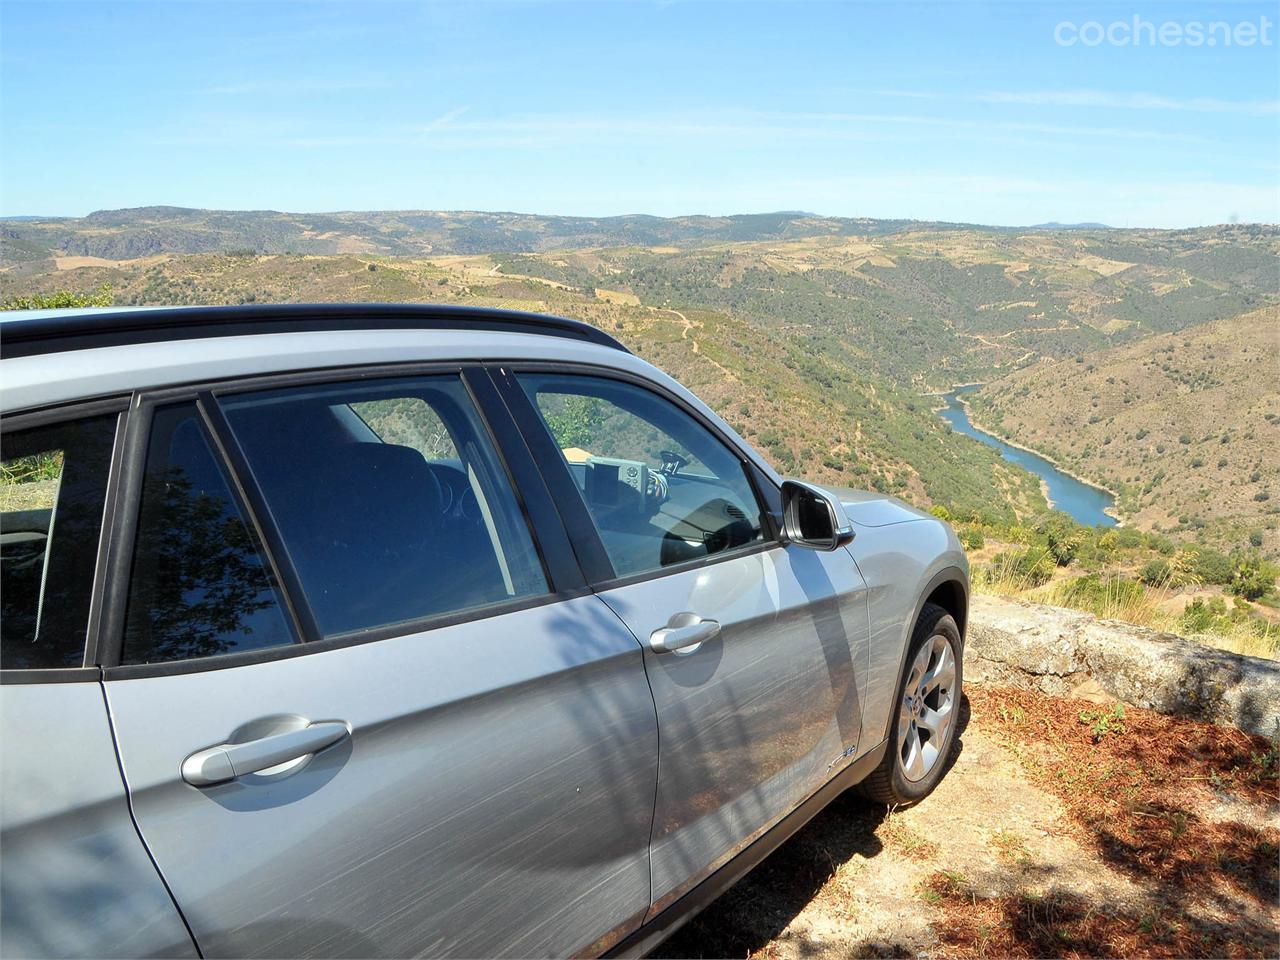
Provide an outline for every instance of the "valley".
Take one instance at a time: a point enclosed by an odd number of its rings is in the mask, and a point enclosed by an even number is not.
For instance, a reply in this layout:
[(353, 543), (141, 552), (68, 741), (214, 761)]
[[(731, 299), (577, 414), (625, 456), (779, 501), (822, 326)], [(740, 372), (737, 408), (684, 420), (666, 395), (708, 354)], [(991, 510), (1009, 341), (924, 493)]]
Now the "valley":
[(560, 313), (598, 325), (690, 386), (786, 472), (837, 485), (873, 488), (992, 523), (1031, 523), (1049, 509), (1038, 479), (939, 418), (939, 396), (964, 383), (986, 384), (968, 396), (975, 425), (1050, 457), (1068, 471), (1119, 494), (1117, 512), (1125, 525), (1216, 546), (1280, 555), (1277, 437), (1280, 433), (1280, 233), (1272, 226), (1240, 225), (1169, 231), (1056, 228), (1010, 229), (909, 221), (871, 221), (786, 213), (730, 217), (592, 218), (416, 211), (312, 215), (157, 208), (98, 212), (82, 219), (0, 222), (0, 298), (103, 290), (117, 304), (385, 301), (465, 303)]

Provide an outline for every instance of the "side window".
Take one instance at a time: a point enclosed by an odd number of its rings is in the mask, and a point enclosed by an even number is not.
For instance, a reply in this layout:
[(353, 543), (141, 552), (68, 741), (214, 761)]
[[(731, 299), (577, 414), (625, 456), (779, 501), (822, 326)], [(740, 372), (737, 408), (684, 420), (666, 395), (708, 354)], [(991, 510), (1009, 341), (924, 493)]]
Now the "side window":
[(322, 633), (328, 636), (428, 618), (547, 592), (548, 585), (518, 501), (461, 380), (455, 374), (331, 384), (225, 396), (220, 402), (277, 524)]
[(82, 666), (94, 570), (101, 530), (111, 454), (118, 416), (108, 415), (7, 434), (3, 437), (0, 466), (0, 666), (7, 669), (62, 668)]
[(618, 576), (627, 576), (748, 546), (763, 540), (760, 508), (739, 457), (679, 407), (646, 389), (627, 383), (589, 376), (526, 374), (518, 378), (556, 442), (579, 489)]
[(132, 664), (211, 656), (295, 642), (273, 574), (231, 488), (222, 463), (215, 454), (194, 402), (157, 408), (153, 417), (146, 462), (126, 618), (122, 663)]

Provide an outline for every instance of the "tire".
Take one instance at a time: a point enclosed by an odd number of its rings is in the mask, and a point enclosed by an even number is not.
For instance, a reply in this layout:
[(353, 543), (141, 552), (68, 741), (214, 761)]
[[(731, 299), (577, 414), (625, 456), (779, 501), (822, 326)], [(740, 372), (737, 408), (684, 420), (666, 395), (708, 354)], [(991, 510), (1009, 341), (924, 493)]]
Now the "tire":
[[(857, 788), (865, 797), (890, 805), (908, 805), (918, 802), (930, 794), (945, 773), (954, 743), (962, 703), (963, 642), (954, 619), (943, 608), (925, 603), (912, 634), (893, 704), (886, 753), (880, 764)], [(951, 674), (944, 665), (944, 647), (955, 670)], [(922, 676), (929, 679), (922, 685), (919, 681)]]

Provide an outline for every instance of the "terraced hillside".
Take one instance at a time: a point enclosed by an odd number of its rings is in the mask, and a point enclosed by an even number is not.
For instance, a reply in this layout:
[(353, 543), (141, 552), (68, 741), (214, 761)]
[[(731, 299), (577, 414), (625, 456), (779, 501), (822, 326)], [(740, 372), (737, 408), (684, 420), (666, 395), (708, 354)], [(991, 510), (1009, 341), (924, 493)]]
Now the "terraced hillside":
[(1229, 319), (1208, 323), (1086, 356), (1035, 365), (994, 382), (970, 398), (976, 421), (996, 432), (1043, 451), (1078, 474), (1101, 479), (1117, 493), (1123, 515), (1140, 528), (1179, 532), (1231, 546), (1262, 546), (1270, 555), (1280, 551), (1280, 309), (1269, 307)]

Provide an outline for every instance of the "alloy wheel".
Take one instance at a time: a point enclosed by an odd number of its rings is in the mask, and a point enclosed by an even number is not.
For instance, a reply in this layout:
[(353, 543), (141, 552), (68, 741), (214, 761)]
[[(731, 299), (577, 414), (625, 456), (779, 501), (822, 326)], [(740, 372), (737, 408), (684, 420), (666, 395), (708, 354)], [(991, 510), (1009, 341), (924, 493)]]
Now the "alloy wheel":
[(941, 758), (956, 709), (956, 661), (951, 642), (946, 636), (935, 634), (921, 646), (912, 664), (904, 689), (898, 720), (899, 763), (906, 779), (914, 783), (926, 777)]

